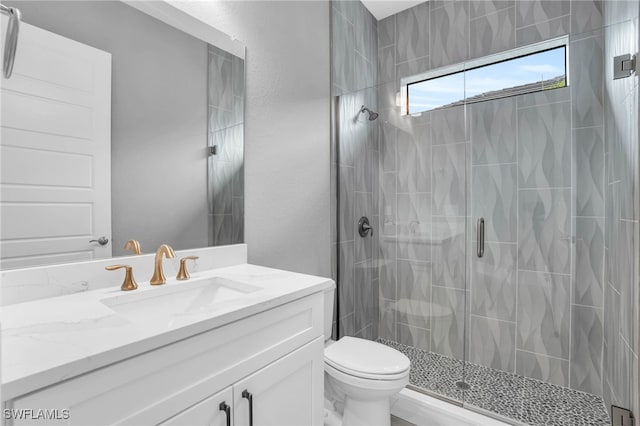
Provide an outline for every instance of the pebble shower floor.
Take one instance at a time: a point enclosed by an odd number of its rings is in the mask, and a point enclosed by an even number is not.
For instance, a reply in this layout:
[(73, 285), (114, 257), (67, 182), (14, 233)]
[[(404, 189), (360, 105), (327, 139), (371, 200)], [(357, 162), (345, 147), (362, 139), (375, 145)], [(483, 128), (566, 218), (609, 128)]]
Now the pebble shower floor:
[[(530, 425), (541, 426), (599, 426), (610, 425), (609, 416), (601, 397), (568, 388), (462, 361), (379, 338), (380, 342), (396, 349), (405, 354), (411, 360), (410, 383), (415, 386), (465, 403)], [(461, 390), (455, 383), (462, 380), (471, 386), (468, 390)]]

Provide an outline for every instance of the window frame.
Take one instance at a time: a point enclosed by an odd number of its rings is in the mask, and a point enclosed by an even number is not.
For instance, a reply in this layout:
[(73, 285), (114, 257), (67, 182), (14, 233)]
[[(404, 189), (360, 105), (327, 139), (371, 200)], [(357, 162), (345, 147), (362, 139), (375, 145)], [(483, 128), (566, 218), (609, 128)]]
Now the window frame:
[[(459, 63), (443, 67), (406, 77), (400, 78), (400, 99), (401, 115), (411, 115), (409, 112), (409, 99), (408, 88), (410, 85), (455, 74), (462, 73), (487, 66), (504, 62), (559, 48), (564, 46), (565, 52), (565, 87), (570, 87), (570, 82), (569, 35), (564, 35), (559, 37), (531, 44)], [(476, 100), (469, 103), (481, 102), (487, 100), (509, 97), (514, 95), (503, 96)], [(542, 90), (532, 90), (528, 92), (518, 93), (517, 95), (537, 92)], [(439, 108), (423, 111), (424, 113)], [(423, 112), (413, 113), (420, 114)], [(462, 99), (467, 103), (466, 99)]]

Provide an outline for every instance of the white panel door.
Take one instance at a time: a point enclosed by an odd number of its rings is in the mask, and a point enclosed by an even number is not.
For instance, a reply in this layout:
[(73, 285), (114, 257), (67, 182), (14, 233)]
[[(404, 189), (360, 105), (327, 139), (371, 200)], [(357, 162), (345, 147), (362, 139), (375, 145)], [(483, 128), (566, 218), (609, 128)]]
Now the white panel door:
[[(2, 78), (0, 128), (0, 267), (7, 268), (111, 257), (110, 135), (111, 123), (111, 54), (22, 22), (13, 74), (10, 79)], [(105, 245), (89, 242), (103, 236), (110, 241)]]
[(237, 383), (233, 386), (234, 402), (234, 425), (239, 426), (250, 426), (250, 415), (252, 414), (253, 426), (319, 426), (323, 424), (324, 361), (323, 356), (324, 347), (323, 338), (320, 337)]

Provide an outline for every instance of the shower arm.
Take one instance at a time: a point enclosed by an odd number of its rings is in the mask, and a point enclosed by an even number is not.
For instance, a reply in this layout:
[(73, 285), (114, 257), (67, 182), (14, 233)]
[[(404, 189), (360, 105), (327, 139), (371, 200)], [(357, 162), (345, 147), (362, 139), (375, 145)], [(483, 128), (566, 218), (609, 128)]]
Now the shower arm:
[(12, 7), (10, 7), (0, 4), (0, 12), (9, 16), (9, 22), (7, 27), (7, 31), (4, 48), (3, 67), (3, 74), (6, 79), (11, 78), (16, 53), (21, 15), (19, 9)]

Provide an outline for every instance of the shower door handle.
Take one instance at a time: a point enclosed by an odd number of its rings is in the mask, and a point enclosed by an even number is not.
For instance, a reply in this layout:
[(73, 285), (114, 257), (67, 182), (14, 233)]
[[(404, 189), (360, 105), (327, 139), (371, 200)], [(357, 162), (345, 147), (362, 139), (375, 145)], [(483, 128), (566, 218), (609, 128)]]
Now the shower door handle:
[(484, 231), (484, 227), (485, 223), (484, 218), (479, 218), (477, 222), (477, 257), (482, 258), (484, 255), (484, 236), (485, 232)]

